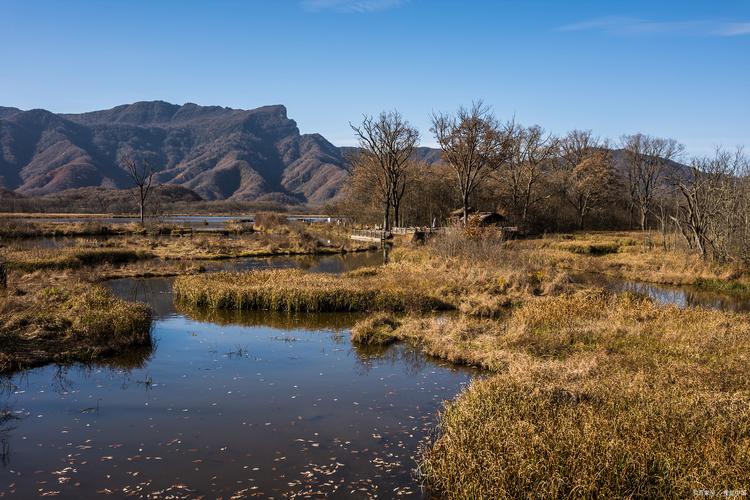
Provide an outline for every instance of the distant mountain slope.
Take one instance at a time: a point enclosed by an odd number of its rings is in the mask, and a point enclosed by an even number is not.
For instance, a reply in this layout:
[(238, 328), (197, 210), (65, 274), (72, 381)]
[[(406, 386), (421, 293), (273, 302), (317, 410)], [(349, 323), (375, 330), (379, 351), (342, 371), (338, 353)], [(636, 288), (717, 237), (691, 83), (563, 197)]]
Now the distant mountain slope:
[[(436, 148), (426, 147), (420, 147), (415, 147), (413, 154), (413, 159), (418, 162), (424, 163), (428, 165), (436, 164), (441, 162), (441, 150)], [(346, 146), (339, 148), (344, 157), (345, 160), (357, 154), (359, 147)]]
[(205, 199), (263, 200), (272, 199), (287, 202), (325, 202), (337, 194), (344, 176), (342, 152), (318, 134), (301, 135), (295, 122), (287, 117), (286, 107), (280, 105), (244, 110), (192, 104), (176, 105), (159, 101), (118, 106), (112, 109), (79, 114), (56, 114), (43, 110), (20, 111), (14, 108), (0, 108), (0, 186), (27, 195), (41, 195), (82, 187), (127, 187), (131, 184), (121, 166), (122, 156), (141, 157), (159, 168), (158, 183), (185, 186)]

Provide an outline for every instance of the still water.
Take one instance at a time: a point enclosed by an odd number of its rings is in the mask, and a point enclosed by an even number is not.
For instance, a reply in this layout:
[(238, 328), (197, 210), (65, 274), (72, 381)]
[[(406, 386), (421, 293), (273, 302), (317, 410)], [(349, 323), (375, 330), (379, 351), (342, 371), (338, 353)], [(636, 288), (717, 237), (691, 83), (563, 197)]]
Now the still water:
[[(108, 495), (159, 498), (271, 497), (284, 498), (343, 496), (352, 498), (422, 496), (414, 471), (419, 446), (432, 433), (442, 402), (455, 396), (477, 373), (429, 359), (404, 344), (377, 351), (358, 349), (351, 344), (348, 331), (357, 316), (336, 314), (290, 316), (266, 313), (210, 313), (176, 308), (172, 302), (170, 279), (111, 281), (115, 294), (147, 300), (155, 310), (154, 349), (131, 353), (101, 366), (44, 367), (18, 374), (3, 385), (0, 454), (0, 496), (19, 498), (50, 495), (66, 498), (88, 498)], [(313, 272), (339, 272), (362, 263), (325, 257), (316, 262), (302, 261)], [(275, 266), (274, 261), (257, 261), (256, 267)]]
[(573, 277), (574, 281), (583, 284), (597, 286), (616, 293), (630, 292), (648, 296), (657, 303), (675, 305), (682, 308), (689, 307), (699, 307), (738, 312), (750, 312), (750, 298), (724, 293), (714, 292), (693, 286), (678, 286), (658, 284), (630, 280), (593, 273), (581, 273)]
[[(254, 222), (255, 217), (252, 213), (248, 215), (228, 216), (202, 215), (170, 215), (158, 217), (152, 220), (166, 224), (173, 224), (196, 228), (223, 228), (224, 224), (230, 221)], [(53, 217), (37, 216), (35, 217), (20, 217), (15, 220), (27, 222), (66, 223), (84, 223), (89, 222), (109, 225), (139, 223), (140, 219), (134, 216), (101, 217), (95, 216), (75, 216)], [(336, 222), (336, 218), (324, 216), (291, 215), (286, 218), (291, 221), (326, 223)]]

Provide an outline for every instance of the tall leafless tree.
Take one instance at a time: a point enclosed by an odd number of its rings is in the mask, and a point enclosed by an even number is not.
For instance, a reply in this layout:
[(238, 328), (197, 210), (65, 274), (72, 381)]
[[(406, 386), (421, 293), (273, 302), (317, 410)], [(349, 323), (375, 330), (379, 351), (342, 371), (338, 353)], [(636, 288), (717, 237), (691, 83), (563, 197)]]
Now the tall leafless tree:
[(678, 213), (674, 219), (690, 246), (696, 249), (703, 258), (713, 257), (718, 260), (726, 260), (731, 252), (732, 241), (744, 230), (747, 224), (743, 208), (745, 194), (742, 189), (742, 180), (740, 176), (746, 161), (740, 148), (734, 153), (717, 148), (713, 157), (694, 158), (691, 163), (691, 177), (676, 178), (676, 184), (683, 198)]
[(594, 137), (591, 131), (572, 130), (560, 142), (560, 159), (561, 173), (560, 186), (564, 199), (576, 212), (577, 225), (579, 229), (583, 229), (586, 216), (592, 211), (603, 206), (612, 199), (619, 183), (614, 171), (611, 152), (607, 144)]
[(376, 118), (365, 115), (360, 126), (350, 124), (359, 142), (360, 150), (353, 169), (366, 168), (371, 170), (367, 177), (373, 179), (373, 187), (380, 192), (383, 206), (383, 229), (387, 231), (391, 226), (391, 208), (399, 204), (408, 181), (406, 174), (411, 165), (410, 158), (419, 141), (419, 132), (396, 110), (382, 113)]
[(505, 185), (506, 197), (516, 219), (521, 225), (526, 224), (531, 208), (552, 195), (548, 192), (544, 192), (538, 188), (546, 173), (550, 170), (552, 162), (557, 156), (559, 141), (556, 137), (546, 133), (540, 126), (522, 127), (513, 123), (508, 126), (511, 149), (507, 159), (502, 163), (499, 173), (501, 182)]
[(146, 204), (153, 185), (153, 181), (156, 170), (146, 160), (138, 161), (126, 156), (122, 161), (125, 170), (128, 176), (134, 184), (134, 194), (139, 204), (140, 216), (140, 222), (143, 227), (145, 224)]
[(475, 191), (486, 179), (488, 174), (499, 166), (506, 158), (509, 147), (507, 134), (490, 109), (478, 100), (470, 108), (460, 107), (455, 114), (441, 113), (433, 114), (431, 129), (442, 151), (443, 160), (453, 169), (456, 177), (462, 205), (464, 225), (468, 220), (470, 198)]
[(684, 150), (683, 146), (673, 139), (665, 139), (639, 133), (622, 137), (622, 148), (625, 153), (625, 157), (631, 209), (638, 211), (640, 230), (645, 229), (648, 215), (653, 208), (654, 200), (658, 193), (665, 185), (664, 178), (666, 169), (670, 162), (677, 160)]

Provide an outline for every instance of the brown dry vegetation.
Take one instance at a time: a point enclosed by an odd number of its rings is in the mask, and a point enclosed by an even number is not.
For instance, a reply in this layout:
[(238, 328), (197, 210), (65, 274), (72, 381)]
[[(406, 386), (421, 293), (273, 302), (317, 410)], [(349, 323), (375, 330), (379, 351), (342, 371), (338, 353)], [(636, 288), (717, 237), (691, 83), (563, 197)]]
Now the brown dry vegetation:
[[(666, 284), (685, 285), (699, 284), (701, 280), (732, 281), (745, 284), (748, 280), (743, 269), (734, 264), (722, 264), (701, 259), (700, 256), (674, 245), (663, 245), (662, 235), (635, 233), (585, 233), (550, 238), (513, 242), (517, 245), (510, 245), (509, 250), (537, 252), (550, 265), (554, 265), (577, 271), (602, 273), (635, 280)], [(585, 252), (579, 251), (580, 247), (588, 247), (595, 250)]]
[[(646, 298), (631, 294), (614, 295), (603, 291), (565, 286), (564, 273), (545, 278), (545, 266), (576, 270), (595, 261), (610, 259), (598, 268), (604, 272), (631, 272), (661, 280), (676, 276), (695, 284), (695, 274), (712, 277), (725, 286), (734, 282), (721, 278), (734, 277), (729, 269), (697, 262), (680, 251), (645, 245), (627, 233), (501, 243), (467, 239), (459, 242), (448, 237), (435, 241), (430, 250), (404, 251), (401, 261), (419, 262), (434, 252), (447, 258), (457, 270), (462, 264), (481, 269), (488, 261), (515, 271), (503, 277), (516, 285), (477, 294), (460, 302), (459, 309), (470, 314), (395, 317), (381, 314), (360, 321), (351, 331), (354, 343), (409, 341), (431, 356), (488, 370), (490, 376), (478, 380), (444, 408), (435, 440), (422, 451), (419, 474), (434, 493), (450, 498), (583, 497), (687, 497), (695, 490), (745, 490), (750, 473), (750, 377), (745, 369), (750, 358), (750, 317), (746, 314), (658, 305)], [(617, 252), (579, 249), (592, 247), (617, 248)], [(653, 264), (666, 255), (672, 256), (662, 268)]]
[(458, 235), (441, 238), (433, 244), (434, 251), (447, 257), (494, 262), (504, 267), (510, 263), (547, 272), (554, 270), (578, 273), (598, 273), (638, 281), (676, 285), (695, 285), (716, 290), (746, 293), (750, 290), (750, 274), (737, 263), (724, 264), (706, 260), (682, 247), (674, 235), (666, 237), (658, 233), (620, 232), (557, 234), (550, 236), (499, 242), (487, 238), (465, 241)]
[(497, 375), (477, 380), (442, 412), (437, 438), (421, 457), (420, 472), (427, 484), (442, 496), (453, 498), (493, 498), (595, 496), (614, 497), (689, 497), (694, 489), (746, 489), (750, 472), (750, 380), (745, 367), (750, 358), (750, 326), (747, 315), (707, 310), (659, 306), (645, 298), (631, 294), (613, 295), (598, 290), (581, 290), (556, 296), (530, 297), (501, 321), (460, 316), (390, 318), (382, 315), (357, 323), (352, 332), (353, 342), (368, 341), (371, 334), (388, 341), (409, 340), (431, 355), (457, 363), (482, 367)]
[(279, 269), (241, 273), (217, 273), (201, 275), (181, 276), (175, 280), (173, 289), (176, 299), (188, 305), (218, 309), (259, 310), (299, 312), (351, 312), (384, 310), (389, 311), (425, 311), (451, 307), (437, 296), (422, 289), (409, 288), (409, 277), (397, 281), (393, 275), (391, 280), (380, 279), (380, 273), (372, 269), (372, 274), (354, 271), (340, 276), (324, 274), (311, 274), (295, 269)]
[(361, 269), (340, 275), (310, 274), (297, 270), (274, 270), (245, 273), (223, 273), (179, 277), (173, 286), (177, 299), (194, 306), (224, 309), (248, 309), (299, 311), (424, 311), (440, 309), (459, 309), (474, 316), (497, 317), (517, 299), (529, 294), (549, 293), (564, 287), (567, 282), (565, 277), (526, 267), (504, 268), (478, 262), (468, 263), (460, 259), (442, 259), (427, 250), (408, 249), (394, 252), (390, 263), (382, 267)]
[(74, 269), (89, 266), (105, 264), (116, 265), (155, 257), (154, 255), (142, 250), (134, 248), (89, 246), (88, 244), (79, 246), (62, 248), (4, 249), (0, 250), (0, 257), (4, 258), (8, 268), (29, 272), (44, 269)]
[[(0, 237), (17, 239), (47, 236), (51, 237), (56, 236), (68, 237), (83, 236), (102, 236), (132, 234), (168, 234), (177, 226), (161, 224), (152, 224), (145, 228), (135, 223), (105, 224), (97, 220), (97, 216), (88, 216), (80, 214), (72, 215), (74, 217), (91, 219), (83, 222), (56, 222), (44, 220), (34, 221), (14, 219), (14, 217), (21, 217), (25, 219), (35, 218), (35, 214), (13, 214), (12, 218), (7, 214), (0, 214)], [(55, 219), (55, 214), (39, 214), (38, 218)], [(69, 214), (62, 214), (58, 217), (71, 217)]]
[(116, 298), (99, 286), (78, 281), (67, 276), (61, 276), (54, 280), (37, 273), (23, 277), (23, 283), (0, 291), (0, 373), (13, 371), (51, 362), (94, 361), (103, 357), (119, 353), (130, 348), (150, 345), (151, 312), (149, 306), (129, 302)]
[[(0, 258), (4, 258), (9, 268), (30, 272), (39, 269), (73, 269), (95, 266), (110, 266), (109, 276), (113, 275), (111, 266), (119, 266), (116, 274), (124, 276), (139, 275), (138, 269), (151, 268), (140, 275), (181, 274), (186, 267), (172, 265), (166, 261), (191, 261), (273, 256), (282, 255), (320, 255), (362, 251), (370, 249), (369, 245), (348, 243), (339, 228), (318, 227), (308, 231), (302, 226), (290, 226), (286, 225), (263, 232), (253, 232), (230, 237), (220, 234), (205, 234), (179, 237), (137, 234), (96, 239), (76, 238), (71, 245), (58, 248), (31, 247), (16, 240), (6, 247), (0, 246)], [(152, 266), (146, 263), (157, 258)], [(160, 272), (161, 267), (169, 268)]]

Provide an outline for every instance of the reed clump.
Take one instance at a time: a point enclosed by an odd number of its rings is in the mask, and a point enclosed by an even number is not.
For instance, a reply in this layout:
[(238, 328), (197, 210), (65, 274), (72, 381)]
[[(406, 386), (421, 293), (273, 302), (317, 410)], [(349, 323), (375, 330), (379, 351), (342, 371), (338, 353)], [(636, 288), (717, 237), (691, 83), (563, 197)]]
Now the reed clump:
[(3, 292), (0, 296), (0, 372), (9, 372), (51, 362), (93, 361), (131, 348), (146, 346), (151, 343), (151, 309), (143, 304), (128, 302), (115, 297), (100, 286), (69, 281), (62, 284), (46, 286), (30, 291), (23, 291), (16, 288)]
[(450, 308), (450, 305), (423, 287), (409, 287), (409, 280), (400, 283), (393, 280), (379, 279), (379, 275), (369, 276), (355, 273), (338, 276), (323, 274), (314, 274), (292, 269), (273, 270), (238, 273), (219, 273), (177, 277), (173, 289), (176, 298), (184, 304), (217, 309), (262, 310), (296, 312), (348, 312), (371, 311), (425, 311)]
[(379, 313), (365, 319), (355, 324), (351, 331), (351, 338), (352, 342), (358, 345), (371, 346), (383, 346), (391, 344), (400, 339), (393, 333), (400, 325), (399, 320), (392, 315), (387, 313)]
[(750, 273), (735, 263), (722, 263), (704, 260), (694, 252), (675, 243), (663, 243), (661, 237), (649, 233), (629, 232), (603, 232), (566, 234), (498, 242), (484, 240), (476, 241), (455, 237), (441, 242), (439, 237), (431, 246), (439, 254), (477, 261), (491, 261), (504, 267), (515, 266), (522, 269), (554, 270), (578, 273), (599, 273), (631, 280), (674, 285), (697, 285), (716, 290), (721, 289), (734, 293), (744, 287), (750, 288)]

